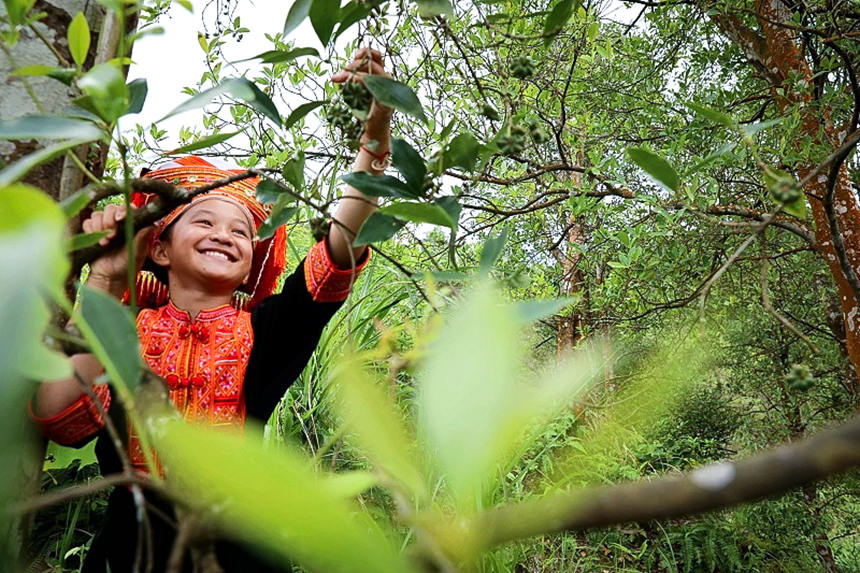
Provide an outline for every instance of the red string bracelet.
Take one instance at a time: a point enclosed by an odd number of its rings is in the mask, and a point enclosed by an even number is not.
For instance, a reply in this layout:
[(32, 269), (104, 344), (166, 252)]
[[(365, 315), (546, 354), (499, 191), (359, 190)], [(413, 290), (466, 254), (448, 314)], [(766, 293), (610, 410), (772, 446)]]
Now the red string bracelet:
[(391, 166), (391, 154), (390, 150), (380, 154), (376, 153), (364, 145), (360, 145), (360, 150), (364, 151), (373, 157), (374, 159), (371, 163), (371, 168), (382, 171)]

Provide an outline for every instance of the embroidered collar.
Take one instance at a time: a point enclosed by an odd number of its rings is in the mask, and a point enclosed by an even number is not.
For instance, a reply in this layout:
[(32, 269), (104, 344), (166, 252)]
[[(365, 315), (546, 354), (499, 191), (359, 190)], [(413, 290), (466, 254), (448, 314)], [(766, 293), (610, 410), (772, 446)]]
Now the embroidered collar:
[(168, 301), (166, 308), (166, 313), (173, 318), (179, 321), (191, 323), (194, 322), (208, 322), (236, 314), (240, 312), (230, 304), (221, 305), (212, 309), (201, 310), (197, 315), (196, 319), (192, 319), (189, 313), (176, 307), (171, 301)]

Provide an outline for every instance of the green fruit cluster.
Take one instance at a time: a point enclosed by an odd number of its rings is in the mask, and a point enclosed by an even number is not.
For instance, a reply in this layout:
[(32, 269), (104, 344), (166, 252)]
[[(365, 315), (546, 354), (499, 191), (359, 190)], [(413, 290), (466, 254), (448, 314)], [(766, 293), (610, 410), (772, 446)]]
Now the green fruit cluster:
[(321, 216), (310, 220), (310, 227), (312, 236), (316, 242), (320, 241), (330, 233), (331, 222)]
[(340, 131), (343, 136), (349, 140), (356, 140), (361, 136), (362, 125), (354, 116), (350, 108), (342, 101), (337, 103), (326, 105), (325, 113), (327, 120), (332, 127)]
[(496, 121), (501, 119), (501, 117), (497, 110), (491, 105), (487, 103), (483, 103), (481, 109), (480, 114), (489, 119)]
[(526, 121), (528, 129), (529, 135), (536, 144), (540, 145), (549, 141), (550, 137), (546, 130), (539, 126), (537, 121), (532, 118)]
[(372, 103), (372, 95), (363, 83), (356, 81), (350, 81), (341, 85), (341, 97), (346, 106), (354, 110), (369, 111)]
[(785, 380), (788, 388), (792, 390), (805, 391), (811, 388), (814, 385), (815, 379), (807, 365), (801, 364), (793, 364), (785, 377)]
[(512, 61), (510, 65), (510, 72), (513, 77), (520, 79), (525, 79), (530, 77), (534, 74), (535, 68), (533, 60), (527, 56), (519, 56)]
[(508, 132), (500, 135), (497, 140), (497, 145), (501, 153), (505, 155), (515, 155), (521, 153), (524, 148), (527, 132), (523, 127), (517, 124), (512, 124), (509, 129)]

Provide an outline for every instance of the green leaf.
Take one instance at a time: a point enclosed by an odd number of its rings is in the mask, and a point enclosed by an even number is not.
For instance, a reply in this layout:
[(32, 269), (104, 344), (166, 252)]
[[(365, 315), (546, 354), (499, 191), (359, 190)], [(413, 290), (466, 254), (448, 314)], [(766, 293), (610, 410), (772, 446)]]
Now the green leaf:
[(60, 206), (65, 217), (69, 218), (77, 214), (92, 201), (95, 195), (93, 190), (89, 185), (77, 191), (60, 202)]
[(128, 308), (112, 297), (100, 290), (91, 288), (84, 285), (81, 289), (79, 309), (80, 319), (78, 325), (113, 384), (132, 391), (138, 386), (142, 370), (142, 364), (136, 327)]
[(413, 500), (426, 497), (426, 488), (422, 472), (413, 447), (414, 441), (401, 414), (382, 388), (369, 377), (359, 358), (354, 356), (341, 363), (333, 378), (339, 382), (338, 405), (346, 425), (354, 432), (357, 442), (374, 464), (402, 485), (410, 493)]
[(303, 56), (313, 55), (319, 57), (319, 53), (315, 48), (307, 47), (302, 47), (289, 50), (271, 50), (264, 52), (246, 60), (240, 60), (245, 61), (256, 59), (262, 60), (262, 62), (274, 64), (287, 62)]
[(315, 472), (302, 454), (286, 447), (274, 448), (264, 445), (257, 432), (234, 433), (218, 432), (172, 420), (159, 423), (160, 430), (154, 437), (159, 455), (171, 469), (171, 478), (167, 486), (182, 499), (203, 510), (239, 540), (253, 544), (282, 559), (297, 562), (308, 570), (353, 573), (372, 571), (414, 571), (410, 564), (391, 543), (384, 526), (371, 520), (366, 512), (345, 498), (345, 492), (337, 477)]
[(8, 185), (17, 181), (23, 177), (32, 169), (38, 165), (53, 159), (67, 150), (92, 141), (92, 139), (71, 139), (46, 147), (24, 157), (0, 171), (0, 186)]
[(497, 236), (489, 236), (486, 240), (480, 255), (479, 268), (483, 275), (489, 272), (501, 254), (508, 237), (508, 230), (505, 226)]
[(368, 2), (353, 0), (341, 9), (341, 15), (339, 24), (337, 30), (334, 34), (333, 40), (335, 40), (348, 29), (355, 24), (366, 18), (372, 12), (372, 4)]
[(33, 65), (23, 66), (13, 71), (10, 75), (11, 77), (34, 76), (47, 76), (60, 81), (66, 85), (71, 85), (72, 80), (77, 76), (78, 72), (77, 68), (61, 68), (49, 66), (41, 64), (35, 64)]
[(77, 81), (78, 86), (90, 99), (90, 103), (97, 114), (108, 123), (112, 123), (127, 112), (129, 108), (130, 93), (123, 74), (117, 66), (111, 63), (104, 63), (95, 66)]
[(365, 471), (347, 471), (333, 474), (320, 481), (320, 486), (334, 496), (345, 499), (351, 499), (379, 484), (379, 480), (373, 473)]
[(380, 213), (398, 218), (402, 220), (420, 223), (426, 223), (443, 226), (451, 228), (456, 228), (456, 224), (445, 209), (435, 204), (430, 203), (412, 202), (396, 202), (379, 209)]
[(129, 98), (129, 104), (127, 113), (132, 114), (140, 113), (147, 97), (148, 89), (147, 80), (144, 78), (138, 78), (129, 83), (128, 82)]
[(69, 49), (72, 57), (79, 70), (85, 61), (90, 47), (91, 37), (89, 27), (85, 16), (82, 12), (78, 12), (69, 25), (67, 32), (67, 37)]
[(263, 222), (258, 230), (257, 235), (260, 240), (266, 239), (274, 235), (275, 231), (289, 220), (298, 210), (298, 206), (293, 205), (294, 201), (293, 197), (287, 194), (282, 194), (276, 203), (267, 219)]
[(100, 240), (108, 235), (110, 231), (100, 231), (102, 232), (83, 233), (74, 235), (69, 241), (67, 249), (71, 252), (97, 244)]
[(541, 300), (528, 300), (515, 303), (514, 310), (518, 322), (528, 324), (546, 317), (554, 315), (577, 301), (578, 297), (566, 297), (564, 298)]
[(409, 87), (395, 80), (376, 75), (365, 75), (363, 81), (365, 85), (377, 101), (383, 104), (415, 117), (420, 120), (426, 122), (426, 118), (420, 101)]
[(437, 205), (446, 211), (451, 219), (455, 224), (458, 223), (462, 209), (462, 205), (457, 200), (455, 196), (445, 196), (434, 200), (433, 203)]
[(366, 219), (352, 244), (356, 247), (387, 240), (403, 227), (405, 223), (391, 216), (375, 211)]
[(551, 43), (552, 39), (566, 24), (572, 15), (575, 5), (579, 5), (579, 2), (574, 0), (560, 0), (552, 9), (545, 19), (543, 33), (547, 45)]
[(407, 183), (417, 195), (423, 194), (423, 184), (427, 171), (425, 161), (409, 143), (399, 138), (391, 140), (392, 162), (393, 166), (402, 174)]
[(191, 13), (193, 13), (193, 6), (190, 0), (175, 0), (178, 4), (186, 10)]
[(354, 172), (343, 175), (340, 179), (354, 188), (368, 195), (380, 197), (413, 198), (419, 197), (406, 183), (394, 177), (386, 175), (375, 175), (365, 172)]
[(323, 46), (327, 46), (335, 26), (339, 20), (340, 10), (340, 0), (312, 0), (308, 13), (312, 25), (319, 39)]
[(453, 7), (450, 0), (417, 0), (418, 8), (418, 13), (420, 17), (430, 19), (442, 15), (449, 16), (453, 16)]
[(227, 95), (244, 101), (257, 111), (270, 119), (278, 125), (282, 125), (281, 118), (272, 100), (252, 82), (243, 78), (230, 78), (223, 81), (218, 85), (195, 95), (175, 108), (161, 119), (166, 119), (180, 113), (205, 106), (220, 95)]
[(62, 117), (42, 115), (32, 115), (10, 120), (0, 121), (0, 139), (6, 140), (49, 139), (64, 139), (93, 140), (100, 139), (107, 134), (91, 122), (83, 120)]
[(444, 160), (445, 166), (460, 167), (468, 171), (473, 171), (476, 165), (481, 146), (473, 134), (465, 132), (457, 135), (448, 145), (444, 153)]
[(649, 175), (651, 179), (664, 188), (671, 191), (676, 191), (680, 186), (680, 179), (673, 167), (663, 158), (646, 149), (639, 147), (632, 147), (627, 150), (628, 155), (634, 163)]
[(269, 179), (263, 178), (257, 185), (255, 189), (256, 196), (259, 201), (264, 204), (275, 203), (284, 195), (284, 190), (273, 181)]
[(734, 120), (729, 115), (694, 102), (687, 102), (686, 105), (703, 117), (709, 120), (731, 128), (734, 124)]
[(745, 136), (749, 137), (756, 134), (761, 131), (782, 123), (786, 118), (782, 117), (762, 122), (759, 122), (742, 126), (742, 130)]
[(294, 109), (286, 119), (283, 125), (284, 129), (288, 129), (296, 123), (310, 112), (318, 107), (327, 103), (324, 99), (323, 101), (315, 101), (303, 104)]
[(210, 135), (202, 138), (194, 142), (167, 152), (166, 155), (172, 155), (183, 154), (201, 149), (207, 148), (225, 141), (244, 131), (245, 130), (240, 130), (240, 131)]
[(311, 0), (295, 0), (292, 4), (285, 21), (282, 35), (285, 38), (303, 22), (308, 16), (311, 5)]
[(14, 25), (21, 24), (28, 13), (35, 3), (35, 0), (4, 0), (4, 2), (10, 23)]
[(298, 151), (293, 157), (286, 161), (282, 170), (282, 174), (287, 182), (291, 184), (297, 191), (303, 190), (305, 185), (304, 173), (305, 161), (305, 157), (304, 152)]

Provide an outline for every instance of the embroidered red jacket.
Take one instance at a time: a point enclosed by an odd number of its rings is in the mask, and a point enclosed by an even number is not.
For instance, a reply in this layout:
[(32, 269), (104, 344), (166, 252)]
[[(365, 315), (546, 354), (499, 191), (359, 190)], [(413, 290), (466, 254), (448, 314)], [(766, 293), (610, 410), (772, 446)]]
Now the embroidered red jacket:
[[(170, 399), (187, 420), (214, 426), (243, 426), (246, 414), (244, 388), (245, 376), (254, 342), (251, 314), (228, 305), (200, 312), (194, 320), (185, 312), (169, 303), (157, 309), (144, 309), (138, 314), (137, 327), (143, 357), (152, 370), (164, 379), (168, 386)], [(332, 261), (325, 241), (320, 241), (310, 250), (304, 262), (303, 276), (306, 289), (313, 301), (323, 303), (344, 301), (356, 276), (351, 269), (340, 269)], [(47, 437), (63, 445), (78, 445), (84, 443), (104, 426), (104, 420), (90, 398), (85, 395), (59, 414), (50, 418), (39, 418), (31, 414)], [(141, 469), (146, 467), (138, 438), (133, 430), (129, 429), (129, 457), (135, 467)], [(111, 398), (107, 385), (93, 387), (106, 412), (110, 408)], [(355, 270), (360, 273), (366, 263), (366, 258)]]

